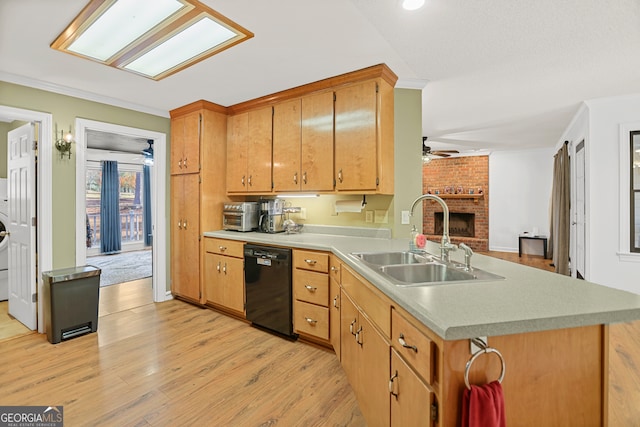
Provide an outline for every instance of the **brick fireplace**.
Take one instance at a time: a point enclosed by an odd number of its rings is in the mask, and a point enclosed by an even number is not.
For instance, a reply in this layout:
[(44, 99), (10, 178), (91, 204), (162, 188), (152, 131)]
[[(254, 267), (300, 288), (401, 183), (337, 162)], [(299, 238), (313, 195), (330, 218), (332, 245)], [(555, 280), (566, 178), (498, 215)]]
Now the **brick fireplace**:
[[(443, 198), (449, 208), (450, 214), (450, 238), (453, 243), (459, 243), (464, 242), (476, 251), (488, 251), (488, 156), (470, 156), (464, 157), (434, 159), (423, 167), (423, 193), (437, 194)], [(439, 242), (442, 234), (442, 207), (437, 203), (426, 199), (423, 203), (423, 232), (429, 240)]]

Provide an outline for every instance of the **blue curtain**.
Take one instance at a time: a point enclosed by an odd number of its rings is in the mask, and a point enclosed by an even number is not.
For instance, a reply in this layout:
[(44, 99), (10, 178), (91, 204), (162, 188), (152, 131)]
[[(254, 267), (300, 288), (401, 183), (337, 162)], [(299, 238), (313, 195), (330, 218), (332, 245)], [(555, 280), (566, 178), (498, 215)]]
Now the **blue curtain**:
[(143, 167), (143, 208), (144, 240), (145, 246), (152, 246), (152, 228), (151, 205), (151, 187), (150, 170), (150, 166), (145, 164)]
[(120, 194), (118, 166), (116, 161), (102, 161), (102, 168), (101, 205), (101, 252), (109, 254), (121, 251), (121, 224), (119, 210), (119, 192)]

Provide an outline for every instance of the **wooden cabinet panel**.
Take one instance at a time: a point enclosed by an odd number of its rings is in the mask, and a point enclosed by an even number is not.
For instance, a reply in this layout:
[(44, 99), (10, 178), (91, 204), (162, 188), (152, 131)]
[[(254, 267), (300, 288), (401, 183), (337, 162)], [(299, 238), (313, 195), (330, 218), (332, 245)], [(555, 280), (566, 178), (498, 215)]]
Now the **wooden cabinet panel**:
[(358, 355), (359, 347), (355, 340), (355, 334), (358, 328), (359, 315), (358, 310), (352, 300), (343, 292), (341, 292), (340, 322), (341, 352), (341, 363), (349, 382), (354, 390), (356, 390), (358, 377)]
[(334, 157), (333, 92), (326, 92), (318, 94), (302, 97), (301, 144), (301, 191), (331, 191), (334, 187)]
[(325, 340), (329, 340), (329, 313), (328, 308), (296, 300), (294, 304), (294, 324), (296, 332), (303, 333)]
[(244, 113), (228, 117), (227, 126), (227, 192), (247, 192), (247, 169), (248, 165), (247, 161), (248, 151), (248, 113)]
[(307, 302), (325, 307), (328, 307), (329, 291), (329, 278), (327, 274), (304, 270), (296, 269), (295, 268), (293, 281), (294, 285), (294, 299)]
[(350, 269), (343, 265), (342, 270), (342, 289), (347, 292), (374, 323), (387, 337), (391, 337), (391, 314), (390, 316), (391, 306), (389, 300), (381, 296), (379, 291), (366, 281), (361, 279), (353, 273)]
[(377, 185), (377, 84), (374, 80), (363, 83), (335, 90), (335, 181), (337, 190), (375, 190)]
[(177, 174), (198, 173), (200, 168), (200, 124), (201, 116), (199, 112), (195, 112), (173, 119), (171, 125), (171, 163), (170, 168), (171, 174)]
[(171, 284), (172, 292), (195, 302), (201, 302), (200, 282), (199, 251), (200, 246), (199, 235), (199, 178), (197, 174), (186, 174), (171, 176), (171, 225), (170, 229), (171, 237)]
[(295, 268), (327, 273), (329, 266), (329, 258), (328, 254), (324, 253), (301, 250), (296, 250), (293, 252), (294, 264)]
[(204, 248), (206, 252), (215, 253), (217, 254), (231, 256), (239, 258), (244, 258), (244, 242), (238, 241), (229, 240), (205, 237), (204, 242)]
[(245, 304), (244, 300), (245, 296), (244, 287), (244, 261), (243, 259), (220, 255), (207, 252), (205, 255), (205, 301), (239, 313), (243, 313)]
[(330, 341), (339, 361), (341, 359), (341, 322), (340, 318), (341, 308), (341, 301), (340, 286), (333, 276), (330, 277), (329, 292), (329, 309)]
[(329, 269), (330, 275), (339, 285), (341, 282), (341, 278), (342, 264), (340, 260), (334, 255), (330, 255), (329, 263), (330, 267)]
[(394, 349), (407, 361), (423, 380), (429, 384), (433, 384), (434, 360), (434, 348), (435, 344), (395, 310), (396, 309), (392, 309), (392, 338), (391, 343)]
[(298, 191), (301, 187), (302, 178), (300, 170), (301, 154), (301, 99), (295, 99), (290, 101), (274, 105), (273, 122), (273, 177), (274, 191)]
[(391, 350), (391, 382), (389, 387), (391, 394), (391, 403), (390, 407), (391, 415), (391, 427), (430, 427), (434, 425), (431, 415), (431, 406), (434, 400), (434, 395), (429, 389), (402, 359), (394, 349)]

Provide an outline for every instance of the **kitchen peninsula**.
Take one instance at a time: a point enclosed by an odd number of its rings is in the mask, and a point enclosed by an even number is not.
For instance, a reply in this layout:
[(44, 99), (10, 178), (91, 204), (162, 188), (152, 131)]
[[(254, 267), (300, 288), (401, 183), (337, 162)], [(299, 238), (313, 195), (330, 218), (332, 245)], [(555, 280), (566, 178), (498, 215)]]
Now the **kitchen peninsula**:
[[(399, 287), (351, 256), (351, 252), (403, 251), (408, 249), (408, 239), (375, 238), (313, 233), (271, 235), (222, 231), (204, 232), (205, 239), (212, 238), (264, 244), (329, 253), (337, 258), (342, 268), (342, 311), (348, 302), (363, 295), (360, 291), (352, 291), (348, 282), (354, 279), (365, 285), (365, 290), (388, 304), (388, 312), (367, 311), (366, 302), (359, 312), (373, 324), (392, 355), (391, 366), (395, 366), (397, 340), (394, 320), (401, 319), (404, 328), (416, 328), (430, 346), (416, 358), (430, 365), (425, 374), (414, 367), (432, 402), (431, 409), (421, 408), (424, 416), (433, 416), (439, 425), (452, 426), (459, 425), (460, 396), (464, 387), (465, 364), (471, 356), (469, 338), (488, 337), (488, 345), (499, 350), (505, 359), (506, 372), (503, 384), (509, 424), (526, 425), (606, 425), (606, 416), (608, 324), (640, 319), (640, 296), (477, 254), (473, 256), (472, 266), (505, 277), (501, 280), (467, 283), (451, 283), (433, 286)], [(501, 372), (500, 364), (487, 354), (474, 363), (471, 382), (480, 383), (497, 379)], [(336, 349), (366, 416), (367, 404), (362, 402), (375, 394), (370, 390), (359, 394), (345, 363), (345, 342), (341, 342), (342, 354)], [(426, 250), (435, 255), (439, 253), (437, 244), (429, 242)], [(463, 261), (463, 252), (451, 253), (452, 261)], [(349, 326), (340, 321), (342, 338)], [(394, 398), (389, 412), (394, 417)], [(382, 374), (389, 380), (390, 368)], [(390, 390), (384, 390), (388, 402)]]

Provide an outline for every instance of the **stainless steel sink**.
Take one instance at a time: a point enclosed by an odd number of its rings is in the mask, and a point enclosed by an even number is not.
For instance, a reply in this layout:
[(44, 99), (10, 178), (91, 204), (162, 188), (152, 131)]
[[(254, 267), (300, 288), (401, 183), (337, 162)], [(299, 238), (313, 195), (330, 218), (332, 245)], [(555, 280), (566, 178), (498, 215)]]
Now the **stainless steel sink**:
[(416, 253), (407, 251), (397, 251), (395, 252), (364, 252), (352, 253), (353, 256), (369, 264), (372, 264), (377, 266), (398, 265), (423, 263), (431, 260), (430, 255)]
[(448, 283), (473, 282), (504, 279), (504, 277), (478, 269), (474, 268), (469, 271), (465, 270), (464, 264), (453, 262), (446, 263), (433, 256), (426, 253), (418, 253), (406, 251), (391, 251), (387, 252), (359, 252), (350, 254), (368, 267), (385, 277), (396, 286), (427, 286)]

